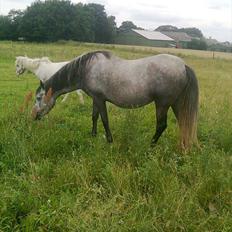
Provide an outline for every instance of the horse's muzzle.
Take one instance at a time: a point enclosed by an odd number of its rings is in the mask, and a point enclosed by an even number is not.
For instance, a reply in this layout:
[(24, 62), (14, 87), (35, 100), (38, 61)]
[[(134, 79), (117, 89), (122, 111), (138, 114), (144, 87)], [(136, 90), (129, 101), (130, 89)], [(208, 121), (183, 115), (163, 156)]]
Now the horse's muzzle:
[(36, 108), (38, 107), (33, 107), (32, 112), (31, 114), (33, 119), (36, 120), (40, 120), (42, 117), (38, 109)]
[(20, 69), (22, 70), (16, 71), (16, 73), (17, 77), (18, 77), (25, 72), (25, 69)]

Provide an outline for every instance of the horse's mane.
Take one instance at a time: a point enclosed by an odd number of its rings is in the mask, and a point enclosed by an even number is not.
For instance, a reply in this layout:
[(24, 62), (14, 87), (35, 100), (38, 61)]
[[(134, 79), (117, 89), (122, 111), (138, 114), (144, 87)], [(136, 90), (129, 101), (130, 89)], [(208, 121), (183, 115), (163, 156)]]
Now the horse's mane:
[(95, 51), (93, 52), (85, 53), (75, 59), (74, 58), (75, 63), (83, 69), (83, 68), (85, 69), (87, 65), (93, 58), (97, 57), (98, 54), (102, 54), (103, 55), (108, 59), (110, 59), (110, 58), (112, 54), (110, 52), (106, 51)]
[(51, 63), (51, 60), (47, 57), (43, 57), (41, 58), (37, 58), (38, 60), (42, 62)]
[[(77, 57), (67, 64), (65, 65), (43, 84), (45, 84), (45, 89), (48, 90), (48, 88), (52, 86), (53, 88), (57, 89), (61, 89), (60, 85), (64, 86), (66, 84), (63, 82), (69, 82), (69, 84), (76, 82), (76, 77), (77, 75), (80, 80), (81, 83), (82, 78), (85, 76), (88, 71), (88, 65), (91, 61), (93, 58), (97, 58), (99, 54), (101, 54), (108, 59), (110, 59), (112, 55), (112, 53), (107, 51), (93, 51), (95, 52), (91, 52), (83, 54), (82, 55)], [(69, 75), (66, 74), (68, 73)]]
[(86, 53), (80, 56), (79, 58), (82, 58), (83, 60), (84, 56), (87, 60), (90, 59), (90, 61), (93, 57), (99, 55), (97, 54), (102, 54), (107, 58), (109, 59), (112, 55), (112, 53), (108, 51), (96, 51), (92, 52)]
[(77, 57), (70, 62), (66, 65), (61, 68), (61, 70), (66, 69), (68, 70), (66, 71), (73, 71), (73, 69), (75, 69), (81, 77), (82, 76), (86, 74), (86, 72), (87, 66), (92, 59), (96, 57), (97, 57), (98, 54), (101, 54), (109, 60), (112, 55), (112, 53), (108, 51), (95, 51), (93, 52), (85, 53), (80, 56)]
[(102, 54), (104, 56), (108, 59), (113, 55), (110, 52), (106, 51), (95, 51), (93, 52), (85, 53), (80, 56), (76, 58), (68, 64), (70, 64), (70, 65), (74, 64), (76, 66), (79, 76), (82, 77), (86, 74), (87, 70), (87, 66), (92, 59), (96, 57), (97, 57), (98, 54)]

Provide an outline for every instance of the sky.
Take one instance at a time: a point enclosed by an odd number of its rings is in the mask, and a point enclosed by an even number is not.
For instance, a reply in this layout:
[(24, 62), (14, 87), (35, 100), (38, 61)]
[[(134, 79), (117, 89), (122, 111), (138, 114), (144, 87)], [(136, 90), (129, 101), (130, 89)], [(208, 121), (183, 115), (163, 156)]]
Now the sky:
[[(112, 15), (116, 17), (117, 26), (120, 26), (123, 21), (131, 21), (138, 26), (149, 30), (153, 30), (161, 25), (171, 25), (179, 27), (177, 28), (188, 27), (197, 27), (202, 31), (205, 37), (211, 37), (216, 39), (221, 42), (226, 41), (232, 42), (232, 0), (158, 0), (71, 0), (71, 2), (76, 3), (80, 2), (85, 3), (98, 3), (104, 5), (106, 10), (107, 15)], [(11, 9), (25, 9), (35, 0), (0, 0), (0, 14), (6, 15)]]

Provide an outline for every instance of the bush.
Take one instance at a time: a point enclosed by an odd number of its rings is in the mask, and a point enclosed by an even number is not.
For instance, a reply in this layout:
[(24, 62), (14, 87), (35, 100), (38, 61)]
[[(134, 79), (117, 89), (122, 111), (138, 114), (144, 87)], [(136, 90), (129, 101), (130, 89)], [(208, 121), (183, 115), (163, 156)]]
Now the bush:
[(187, 48), (191, 49), (200, 50), (207, 50), (207, 43), (202, 39), (192, 39), (192, 41), (188, 43)]

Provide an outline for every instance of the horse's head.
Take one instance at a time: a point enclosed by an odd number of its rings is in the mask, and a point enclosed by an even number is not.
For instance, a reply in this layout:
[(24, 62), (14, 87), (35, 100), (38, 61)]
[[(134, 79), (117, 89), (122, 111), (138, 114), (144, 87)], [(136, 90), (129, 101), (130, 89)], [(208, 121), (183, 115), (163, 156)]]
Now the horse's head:
[(16, 58), (15, 64), (16, 68), (16, 75), (18, 76), (24, 73), (26, 69), (25, 68), (23, 64), (23, 61), (25, 57), (19, 56), (17, 57)]
[(36, 93), (36, 97), (35, 104), (32, 110), (32, 116), (34, 120), (39, 120), (51, 110), (55, 104), (55, 100), (53, 96), (52, 89), (50, 88), (46, 93), (44, 86), (42, 82), (41, 82), (40, 86), (37, 88)]

